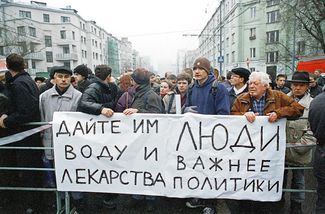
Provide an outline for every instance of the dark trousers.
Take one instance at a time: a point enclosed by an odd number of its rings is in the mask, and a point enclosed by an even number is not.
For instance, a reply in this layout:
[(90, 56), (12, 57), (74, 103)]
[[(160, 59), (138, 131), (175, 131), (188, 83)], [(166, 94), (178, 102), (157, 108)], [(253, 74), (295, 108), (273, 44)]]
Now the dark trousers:
[(325, 214), (325, 142), (323, 142), (323, 145), (317, 145), (316, 148), (314, 155), (314, 174), (317, 180), (317, 193), (316, 210), (316, 214)]

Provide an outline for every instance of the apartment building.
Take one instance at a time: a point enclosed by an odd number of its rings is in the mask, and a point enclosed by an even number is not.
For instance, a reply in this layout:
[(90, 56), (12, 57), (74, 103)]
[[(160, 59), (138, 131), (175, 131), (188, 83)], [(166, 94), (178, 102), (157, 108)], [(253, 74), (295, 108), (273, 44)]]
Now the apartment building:
[[(12, 52), (16, 52), (22, 54), (26, 60), (28, 68), (27, 70), (32, 76), (41, 75), (47, 75), (50, 68), (55, 65), (63, 65), (72, 69), (80, 64), (86, 64), (89, 68), (93, 69), (100, 64), (107, 64), (113, 68), (113, 75), (118, 76), (120, 73), (120, 69), (123, 64), (119, 61), (123, 58), (124, 62), (132, 62), (132, 56), (127, 53), (132, 53), (132, 43), (126, 39), (119, 40), (107, 32), (101, 27), (97, 25), (95, 21), (83, 19), (78, 13), (78, 11), (70, 7), (62, 8), (52, 8), (41, 2), (31, 1), (30, 4), (18, 3), (6, 0), (1, 0), (0, 7), (0, 56), (4, 57)], [(127, 47), (121, 53), (121, 47)]]
[(199, 39), (198, 56), (204, 56), (210, 59), (214, 67), (218, 68), (221, 72), (224, 75), (233, 68), (238, 67), (244, 67), (254, 71), (261, 71), (269, 73), (273, 78), (279, 73), (283, 73), (289, 76), (292, 74), (293, 55), (295, 59), (301, 56), (321, 53), (321, 49), (317, 48), (317, 44), (313, 38), (303, 30), (301, 26), (295, 25), (294, 21), (290, 22), (284, 21), (283, 16), (289, 14), (282, 14), (283, 8), (280, 0), (268, 0), (264, 1), (254, 0), (222, 0), (216, 10), (199, 35)]

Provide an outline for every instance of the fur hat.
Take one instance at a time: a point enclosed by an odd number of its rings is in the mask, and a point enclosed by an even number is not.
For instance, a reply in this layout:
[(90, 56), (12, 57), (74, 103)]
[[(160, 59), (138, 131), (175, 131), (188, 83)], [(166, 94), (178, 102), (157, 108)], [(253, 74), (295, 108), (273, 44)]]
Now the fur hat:
[(196, 59), (193, 65), (193, 70), (197, 69), (195, 68), (200, 68), (205, 70), (206, 72), (210, 73), (211, 67), (210, 61), (206, 58), (204, 57), (200, 57)]
[(149, 84), (150, 80), (149, 75), (149, 71), (147, 69), (143, 68), (137, 68), (131, 75), (131, 76), (135, 82), (139, 85), (142, 85)]
[(309, 74), (309, 73), (305, 71), (299, 72), (297, 72), (297, 71), (293, 73), (292, 78), (291, 80), (287, 80), (288, 82), (295, 83), (310, 83)]
[(250, 75), (250, 71), (248, 69), (240, 67), (236, 68), (235, 68), (231, 70), (232, 73), (237, 75), (243, 78), (244, 78), (244, 80), (245, 84), (248, 80)]
[(74, 73), (77, 74), (81, 74), (79, 75), (86, 77), (84, 78), (88, 78), (88, 67), (86, 65), (82, 64), (80, 65), (79, 65), (75, 68), (74, 69)]

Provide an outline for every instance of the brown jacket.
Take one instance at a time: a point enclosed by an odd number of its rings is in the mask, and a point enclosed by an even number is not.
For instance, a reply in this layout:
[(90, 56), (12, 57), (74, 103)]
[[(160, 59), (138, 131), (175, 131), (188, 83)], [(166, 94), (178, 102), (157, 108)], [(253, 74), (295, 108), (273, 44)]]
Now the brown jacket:
[[(303, 106), (298, 103), (294, 101), (294, 99), (288, 96), (282, 92), (269, 89), (267, 89), (266, 94), (266, 101), (264, 109), (264, 115), (271, 112), (276, 112), (278, 119), (286, 117), (287, 118), (295, 118), (299, 117), (303, 114), (304, 108)], [(231, 112), (232, 115), (243, 115), (251, 109), (252, 109), (252, 101), (249, 92), (240, 95), (235, 101), (232, 107)]]

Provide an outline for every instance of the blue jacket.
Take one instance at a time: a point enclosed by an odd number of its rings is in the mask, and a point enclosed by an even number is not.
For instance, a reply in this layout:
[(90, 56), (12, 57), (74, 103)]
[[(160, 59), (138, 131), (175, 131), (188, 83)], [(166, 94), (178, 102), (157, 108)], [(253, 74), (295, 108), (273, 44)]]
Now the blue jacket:
[(216, 93), (217, 94), (213, 95), (211, 90), (212, 84), (215, 79), (212, 73), (210, 73), (207, 79), (201, 87), (197, 80), (191, 89), (189, 89), (187, 102), (185, 106), (187, 107), (192, 106), (197, 106), (198, 113), (203, 114), (226, 115), (230, 115), (230, 104), (228, 91), (224, 85), (219, 83), (217, 84)]

